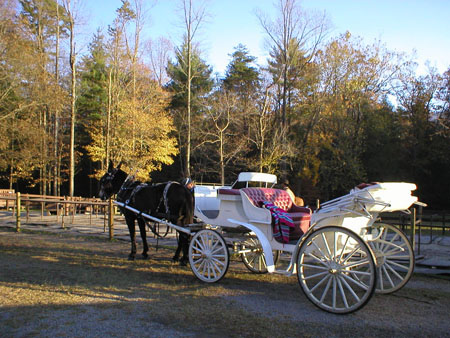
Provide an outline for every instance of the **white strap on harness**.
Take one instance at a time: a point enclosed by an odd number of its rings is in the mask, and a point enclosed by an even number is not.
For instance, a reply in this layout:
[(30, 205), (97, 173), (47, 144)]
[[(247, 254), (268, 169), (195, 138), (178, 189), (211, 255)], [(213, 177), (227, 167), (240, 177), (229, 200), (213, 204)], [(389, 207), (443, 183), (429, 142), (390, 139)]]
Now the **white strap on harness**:
[(177, 182), (169, 181), (166, 185), (163, 192), (163, 198), (166, 214), (169, 215), (169, 210), (167, 194), (170, 187), (173, 183), (178, 184), (180, 184)]

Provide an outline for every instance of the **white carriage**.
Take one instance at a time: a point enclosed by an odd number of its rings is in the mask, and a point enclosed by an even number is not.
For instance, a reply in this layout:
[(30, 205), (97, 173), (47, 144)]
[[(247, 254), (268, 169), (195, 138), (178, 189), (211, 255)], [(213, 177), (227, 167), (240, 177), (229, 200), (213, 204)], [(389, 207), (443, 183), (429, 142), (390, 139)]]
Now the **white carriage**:
[[(419, 203), (412, 193), (416, 188), (415, 184), (403, 183), (376, 183), (359, 185), (344, 196), (324, 203), (314, 212), (309, 208), (296, 206), (286, 191), (272, 188), (278, 182), (275, 175), (256, 173), (241, 173), (232, 187), (197, 187), (195, 192), (196, 218), (202, 221), (183, 228), (140, 212), (121, 203), (115, 202), (147, 218), (167, 225), (192, 236), (189, 247), (189, 262), (194, 275), (204, 282), (211, 283), (219, 281), (227, 273), (231, 253), (239, 254), (248, 270), (257, 273), (280, 273), (288, 276), (297, 275), (300, 286), (309, 300), (321, 309), (335, 313), (348, 313), (358, 310), (367, 303), (375, 291), (382, 293), (391, 293), (403, 287), (411, 277), (414, 267), (414, 251), (404, 233), (396, 227), (386, 224), (375, 223), (380, 212), (408, 211), (412, 204)], [(270, 202), (286, 212), (295, 225), (289, 232), (288, 242), (281, 242), (275, 238), (272, 225), (273, 217), (269, 210), (260, 206), (263, 201)], [(281, 256), (288, 259), (287, 267), (282, 269), (276, 264)]]
[[(308, 208), (296, 206), (285, 191), (270, 187), (277, 182), (274, 175), (255, 173), (241, 173), (234, 187), (217, 189), (210, 195), (200, 192), (196, 198), (197, 207), (194, 214), (207, 225), (193, 235), (189, 250), (190, 266), (195, 275), (204, 282), (217, 282), (225, 275), (229, 264), (230, 251), (240, 254), (245, 265), (252, 271), (258, 273), (279, 273), (298, 276), (298, 280), (307, 298), (320, 308), (333, 313), (347, 313), (355, 311), (365, 305), (375, 291), (382, 293), (391, 293), (405, 285), (411, 276), (414, 268), (414, 252), (407, 238), (402, 231), (390, 225), (375, 223), (380, 212), (407, 211), (418, 199), (410, 194), (417, 186), (407, 183), (378, 183), (361, 185), (351, 190), (349, 194), (325, 203), (315, 212)], [(282, 243), (275, 238), (272, 229), (272, 216), (270, 211), (260, 206), (262, 201), (268, 201), (286, 211), (295, 224), (289, 235), (289, 243)], [(280, 271), (276, 265), (280, 254), (291, 258), (287, 267)], [(264, 182), (264, 187), (251, 187), (253, 181)]]

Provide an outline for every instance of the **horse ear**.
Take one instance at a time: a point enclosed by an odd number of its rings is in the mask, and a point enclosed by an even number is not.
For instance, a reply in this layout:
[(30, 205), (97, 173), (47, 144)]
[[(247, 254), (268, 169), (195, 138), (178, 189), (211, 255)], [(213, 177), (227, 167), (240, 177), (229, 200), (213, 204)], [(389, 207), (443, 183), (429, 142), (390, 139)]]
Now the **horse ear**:
[(111, 172), (113, 169), (114, 168), (112, 160), (110, 160), (109, 163), (108, 168), (108, 172)]
[(123, 161), (120, 161), (117, 167), (117, 169), (121, 169), (120, 168), (123, 163)]

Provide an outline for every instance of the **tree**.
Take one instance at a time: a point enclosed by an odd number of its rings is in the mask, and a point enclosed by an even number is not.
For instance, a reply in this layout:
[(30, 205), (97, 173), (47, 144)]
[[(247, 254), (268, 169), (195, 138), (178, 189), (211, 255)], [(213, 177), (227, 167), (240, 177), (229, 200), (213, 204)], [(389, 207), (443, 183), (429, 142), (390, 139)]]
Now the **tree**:
[(185, 57), (184, 59), (185, 63), (186, 87), (186, 106), (187, 110), (186, 115), (187, 137), (186, 144), (186, 153), (185, 176), (189, 177), (191, 176), (190, 172), (191, 142), (191, 119), (192, 89), (191, 87), (193, 79), (197, 76), (193, 69), (193, 44), (194, 38), (205, 16), (205, 9), (202, 7), (195, 9), (192, 4), (192, 0), (182, 0), (184, 25), (185, 25), (184, 50)]
[(242, 136), (242, 125), (241, 121), (237, 94), (230, 91), (222, 90), (217, 90), (205, 100), (204, 117), (203, 122), (200, 127), (202, 141), (198, 146), (201, 152), (212, 164), (213, 172), (217, 172), (217, 165), (218, 163), (221, 185), (225, 185), (225, 168), (229, 163), (245, 150), (246, 144), (246, 140)]
[(148, 54), (149, 54), (152, 73), (155, 78), (158, 82), (160, 86), (165, 86), (169, 82), (169, 78), (166, 70), (169, 60), (170, 51), (173, 49), (172, 45), (169, 40), (163, 37), (159, 37), (156, 41), (149, 41), (147, 45)]
[[(315, 60), (317, 64), (312, 70), (311, 74), (317, 74), (317, 83), (308, 87), (309, 98), (305, 98), (297, 110), (302, 112), (303, 119), (297, 119), (297, 133), (301, 138), (301, 149), (309, 149), (302, 153), (307, 162), (314, 166), (308, 169), (308, 176), (315, 182), (320, 182), (320, 188), (326, 197), (334, 197), (346, 191), (351, 187), (367, 178), (367, 174), (363, 160), (363, 155), (366, 148), (365, 137), (368, 125), (364, 123), (375, 113), (383, 114), (384, 100), (390, 89), (394, 80), (402, 66), (402, 61), (399, 55), (388, 51), (378, 43), (366, 46), (359, 38), (353, 38), (348, 32), (328, 43)], [(310, 149), (313, 144), (315, 149)]]
[[(38, 142), (33, 138), (34, 144), (40, 148), (35, 150), (40, 157), (39, 163), (30, 162), (31, 170), (38, 169), (40, 175), (32, 184), (39, 183), (41, 194), (50, 191), (50, 179), (51, 157), (49, 149), (55, 146), (51, 144), (52, 126), (51, 122), (57, 109), (61, 109), (64, 98), (64, 93), (58, 85), (56, 77), (52, 73), (52, 54), (49, 52), (53, 49), (55, 29), (60, 25), (64, 25), (64, 18), (58, 23), (56, 11), (60, 7), (56, 1), (28, 0), (19, 1), (20, 7), (10, 6), (20, 12), (20, 16), (12, 15), (18, 19), (13, 30), (5, 31), (7, 38), (16, 38), (17, 46), (11, 47), (24, 55), (18, 57), (24, 64), (17, 80), (18, 87), (21, 91), (21, 113), (26, 111), (29, 115), (22, 115), (34, 126), (34, 130), (40, 138)], [(26, 41), (28, 45), (26, 50), (20, 48), (21, 43)], [(29, 101), (24, 106), (25, 101)]]
[[(278, 70), (272, 69), (273, 79), (274, 83), (278, 86), (278, 92), (280, 96), (280, 130), (282, 136), (280, 142), (287, 145), (287, 140), (286, 136), (288, 131), (287, 116), (291, 109), (289, 101), (292, 84), (290, 80), (293, 72), (298, 73), (300, 68), (304, 66), (312, 60), (316, 53), (325, 35), (326, 29), (326, 23), (325, 16), (317, 17), (310, 15), (301, 8), (296, 0), (278, 0), (277, 6), (278, 16), (275, 22), (262, 13), (258, 13), (258, 18), (262, 27), (268, 36), (271, 43), (273, 44), (271, 56), (276, 60), (272, 65), (273, 69), (276, 62)], [(298, 59), (298, 50), (303, 58)]]
[[(172, 94), (171, 108), (177, 127), (181, 154), (180, 161), (185, 160), (183, 167), (184, 169), (184, 175), (188, 175), (187, 166), (191, 166), (191, 148), (194, 148), (193, 143), (196, 137), (193, 133), (194, 129), (190, 127), (199, 123), (202, 107), (200, 103), (201, 98), (209, 93), (213, 85), (213, 81), (211, 78), (212, 69), (201, 59), (199, 49), (193, 48), (189, 54), (188, 51), (187, 41), (181, 47), (176, 50), (174, 62), (170, 61), (167, 68), (167, 72), (170, 80), (166, 87)], [(190, 73), (191, 80), (187, 81)], [(190, 64), (190, 72), (187, 65)], [(189, 153), (189, 162), (188, 158)]]
[[(162, 164), (171, 164), (178, 151), (174, 132), (173, 121), (166, 111), (170, 100), (170, 95), (160, 87), (156, 81), (152, 79), (152, 74), (148, 66), (143, 63), (139, 53), (140, 47), (138, 33), (140, 14), (139, 3), (135, 3), (136, 7), (132, 8), (129, 2), (123, 1), (122, 7), (118, 9), (117, 16), (109, 30), (109, 41), (105, 45), (101, 36), (96, 35), (90, 46), (91, 55), (84, 59), (83, 96), (80, 100), (79, 105), (89, 119), (85, 125), (89, 138), (85, 148), (91, 159), (102, 164), (95, 174), (98, 178), (102, 173), (107, 161), (111, 160), (116, 163), (123, 162), (128, 169), (139, 170), (137, 177), (146, 181), (150, 172), (160, 169)], [(133, 38), (127, 37), (127, 27), (134, 22)]]
[(75, 172), (75, 141), (76, 105), (76, 84), (77, 80), (76, 65), (75, 29), (75, 15), (76, 11), (73, 5), (77, 4), (71, 0), (64, 0), (64, 8), (68, 18), (70, 43), (69, 44), (69, 63), (71, 71), (70, 109), (70, 136), (69, 153), (70, 151), (69, 160), (69, 195), (74, 196)]
[(250, 55), (248, 50), (243, 44), (239, 44), (231, 55), (231, 60), (227, 67), (227, 68), (223, 82), (225, 90), (236, 92), (239, 96), (240, 100), (247, 101), (250, 94), (255, 92), (254, 88), (258, 85), (259, 79), (259, 73), (256, 67), (252, 64), (256, 61), (256, 57)]

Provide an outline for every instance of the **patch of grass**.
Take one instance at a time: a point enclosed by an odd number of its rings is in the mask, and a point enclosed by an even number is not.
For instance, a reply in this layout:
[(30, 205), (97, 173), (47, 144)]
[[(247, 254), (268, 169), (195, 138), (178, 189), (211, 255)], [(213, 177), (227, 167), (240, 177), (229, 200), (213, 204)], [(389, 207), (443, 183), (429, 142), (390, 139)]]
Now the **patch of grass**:
[[(365, 318), (364, 312), (351, 315), (335, 323), (334, 319), (338, 317), (318, 310), (308, 302), (302, 294), (295, 277), (270, 274), (258, 275), (250, 273), (237, 258), (232, 261), (226, 277), (218, 283), (206, 284), (196, 279), (188, 267), (181, 267), (171, 262), (173, 249), (160, 247), (158, 251), (151, 250), (149, 260), (128, 261), (126, 257), (130, 244), (121, 241), (113, 242), (93, 238), (51, 235), (32, 232), (18, 233), (0, 228), (0, 307), (0, 325), (14, 337), (26, 324), (29, 329), (27, 336), (37, 328), (50, 329), (48, 321), (62, 317), (61, 325), (72, 328), (93, 317), (93, 323), (109, 325), (111, 320), (123, 322), (124, 331), (112, 331), (115, 336), (131, 335), (127, 330), (126, 323), (136, 323), (144, 329), (149, 322), (197, 336), (232, 337), (265, 337), (352, 336), (357, 335), (368, 336), (365, 326), (370, 325), (370, 335), (389, 336), (392, 329), (378, 328), (376, 320), (382, 312), (371, 313), (367, 321), (357, 319)], [(437, 290), (428, 294), (425, 290), (416, 295), (415, 290), (404, 288), (399, 293), (399, 298), (389, 297), (390, 301), (397, 299), (415, 304), (422, 301), (441, 304), (448, 291)], [(247, 306), (239, 300), (262, 300)], [(310, 320), (314, 316), (324, 317), (324, 321)], [(274, 303), (281, 304), (281, 309), (277, 309), (270, 307)], [(307, 315), (297, 315), (294, 311), (299, 311)], [(143, 336), (150, 333), (143, 331)]]

